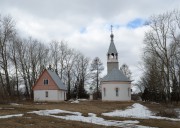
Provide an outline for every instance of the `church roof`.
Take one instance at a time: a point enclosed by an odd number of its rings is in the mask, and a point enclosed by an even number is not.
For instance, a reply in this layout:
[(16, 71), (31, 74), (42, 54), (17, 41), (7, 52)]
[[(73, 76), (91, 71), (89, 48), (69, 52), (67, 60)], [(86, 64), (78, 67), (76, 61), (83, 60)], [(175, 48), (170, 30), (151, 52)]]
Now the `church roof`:
[(122, 73), (123, 72), (118, 69), (114, 68), (115, 69), (111, 69), (113, 70), (109, 73), (104, 77), (103, 77), (102, 81), (107, 81), (105, 82), (109, 81), (113, 81), (124, 82), (132, 82)]
[(111, 39), (111, 42), (109, 47), (108, 54), (117, 53), (117, 52), (113, 39), (114, 35), (112, 34), (110, 35)]
[(56, 73), (56, 72), (48, 69), (47, 70), (49, 74), (52, 78), (53, 80), (59, 88), (59, 89), (66, 90), (66, 87), (65, 86), (59, 77)]

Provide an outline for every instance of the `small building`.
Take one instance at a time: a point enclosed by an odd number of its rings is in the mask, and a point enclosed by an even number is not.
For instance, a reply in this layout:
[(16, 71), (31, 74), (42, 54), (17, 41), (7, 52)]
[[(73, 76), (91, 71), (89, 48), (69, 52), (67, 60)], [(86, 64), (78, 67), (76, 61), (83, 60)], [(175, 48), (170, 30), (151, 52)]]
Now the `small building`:
[(66, 100), (66, 88), (65, 86), (59, 77), (56, 72), (49, 68), (50, 69), (44, 69), (44, 70), (41, 75), (40, 75), (38, 79), (33, 87), (34, 97), (34, 101), (37, 102), (57, 102)]
[(114, 36), (111, 31), (111, 36), (110, 34), (111, 40), (109, 48), (107, 55), (107, 74), (101, 81), (102, 97), (102, 101), (130, 101), (131, 99), (131, 81), (123, 74), (121, 70), (119, 70), (118, 53), (115, 46), (113, 38), (114, 38)]

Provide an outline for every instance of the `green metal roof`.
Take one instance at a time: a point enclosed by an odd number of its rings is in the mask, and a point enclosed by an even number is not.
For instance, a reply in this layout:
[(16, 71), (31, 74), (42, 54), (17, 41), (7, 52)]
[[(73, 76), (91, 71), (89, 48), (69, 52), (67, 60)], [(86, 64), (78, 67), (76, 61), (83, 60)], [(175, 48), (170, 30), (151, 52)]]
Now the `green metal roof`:
[(130, 80), (122, 73), (123, 72), (118, 69), (114, 68), (113, 70), (104, 77), (103, 77), (102, 81), (105, 82), (106, 81), (107, 82), (112, 81), (125, 82), (131, 82), (131, 80)]

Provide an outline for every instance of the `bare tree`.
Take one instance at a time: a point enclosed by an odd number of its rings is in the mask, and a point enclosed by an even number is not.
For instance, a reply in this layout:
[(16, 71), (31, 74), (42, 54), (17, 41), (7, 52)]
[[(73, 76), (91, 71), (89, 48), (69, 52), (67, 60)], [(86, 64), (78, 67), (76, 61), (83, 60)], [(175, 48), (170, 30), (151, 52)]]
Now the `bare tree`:
[(179, 19), (180, 15), (179, 11), (170, 11), (172, 12), (167, 12), (159, 15), (155, 15), (151, 17), (150, 16), (149, 23), (150, 29), (145, 33), (145, 37), (144, 40), (145, 46), (144, 53), (146, 54), (143, 60), (144, 61), (146, 66), (145, 67), (146, 69), (145, 74), (149, 86), (152, 85), (156, 86), (155, 88), (156, 92), (158, 87), (158, 92), (162, 92), (162, 97), (166, 97), (164, 98), (169, 101), (172, 99), (171, 89), (178, 83), (177, 78), (177, 65), (175, 65), (176, 59), (175, 59), (177, 55), (178, 45), (179, 40), (177, 35), (179, 35), (179, 33), (178, 33), (180, 29), (179, 25), (179, 21), (176, 19)]
[(100, 90), (99, 92), (99, 89), (100, 77), (101, 79), (100, 75), (104, 69), (103, 63), (101, 61), (98, 57), (95, 57), (91, 64), (90, 68), (92, 75), (93, 83), (96, 82), (96, 95), (98, 99), (100, 95), (99, 94)]
[(19, 43), (19, 39), (16, 35), (16, 37), (14, 37), (13, 41), (10, 45), (9, 50), (9, 56), (12, 63), (13, 67), (15, 70), (15, 79), (16, 93), (19, 98), (19, 76), (18, 69), (17, 54), (17, 49), (16, 45), (18, 41)]
[(75, 82), (74, 82), (75, 84), (73, 93), (76, 93), (73, 95), (76, 95), (76, 98), (87, 98), (87, 93), (85, 89), (85, 85), (87, 80), (88, 80), (89, 76), (88, 68), (89, 64), (89, 59), (80, 53), (77, 54), (77, 55), (73, 69), (73, 73), (75, 77)]
[(72, 74), (72, 69), (74, 65), (74, 63), (76, 59), (77, 55), (74, 50), (75, 49), (68, 49), (66, 58), (65, 59), (65, 71), (67, 86), (67, 99), (70, 99), (71, 97), (71, 88), (72, 76), (73, 72)]
[(8, 49), (9, 45), (12, 41), (15, 34), (15, 30), (14, 27), (15, 27), (13, 19), (9, 16), (4, 16), (6, 17), (0, 17), (0, 65), (2, 70), (1, 77), (4, 72), (5, 79), (6, 81), (1, 84), (4, 85), (5, 85), (9, 96), (11, 96), (11, 93), (10, 80), (8, 67), (9, 65), (9, 56)]
[(127, 64), (123, 64), (120, 68), (120, 69), (126, 77), (130, 80), (131, 80), (131, 76), (132, 74)]

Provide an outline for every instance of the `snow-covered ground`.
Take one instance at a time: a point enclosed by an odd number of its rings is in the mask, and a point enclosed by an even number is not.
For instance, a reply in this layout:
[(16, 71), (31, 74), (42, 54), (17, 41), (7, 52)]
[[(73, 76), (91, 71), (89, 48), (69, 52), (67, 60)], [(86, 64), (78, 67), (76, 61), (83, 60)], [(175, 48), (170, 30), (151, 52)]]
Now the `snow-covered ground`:
[[(63, 110), (58, 109), (54, 109), (52, 110), (43, 110), (28, 112), (29, 113), (33, 113), (42, 116), (48, 116), (56, 118), (58, 118), (66, 120), (78, 121), (95, 124), (100, 125), (108, 126), (125, 127), (147, 128), (152, 128), (148, 126), (146, 126), (138, 125), (139, 121), (135, 120), (136, 119), (130, 120), (121, 121), (111, 120), (106, 120), (101, 117), (97, 117), (96, 114), (92, 113), (88, 113), (88, 116), (82, 116), (82, 113), (78, 112), (74, 112)], [(151, 112), (148, 108), (138, 103), (136, 103), (124, 110), (116, 110), (112, 112), (104, 113), (101, 115), (115, 117), (113, 116), (120, 117), (128, 117), (132, 118), (149, 119), (161, 119), (175, 121), (180, 121), (180, 117), (179, 115), (179, 118), (169, 118), (165, 117), (155, 116), (155, 113)], [(15, 114), (11, 115), (4, 115), (0, 116), (0, 119), (15, 117), (20, 117), (24, 115), (22, 114)], [(3, 109), (15, 109), (13, 108), (0, 108), (0, 110)], [(178, 108), (174, 110), (176, 110), (180, 114), (180, 109)], [(74, 103), (79, 103), (79, 100), (75, 100)], [(19, 104), (14, 103), (10, 105), (21, 105)], [(32, 117), (28, 117), (26, 118), (30, 118)]]
[(88, 101), (88, 99), (77, 99), (75, 100), (73, 99), (68, 100), (72, 103), (79, 103), (81, 101)]
[[(96, 114), (92, 113), (88, 113), (88, 117), (82, 116), (82, 113), (78, 112), (74, 112), (57, 109), (53, 109), (55, 110), (44, 110), (29, 112), (30, 113), (34, 113), (38, 115), (45, 116), (49, 116), (62, 119), (68, 120), (79, 121), (83, 122), (96, 124), (100, 125), (109, 126), (126, 127), (130, 127), (143, 128), (151, 128), (149, 127), (139, 125), (136, 125), (140, 122), (136, 120), (117, 121), (113, 120), (106, 120), (100, 117), (97, 117)], [(57, 114), (62, 114), (60, 113), (66, 114), (68, 115), (62, 116)], [(69, 115), (70, 114), (72, 115)]]
[(71, 101), (71, 103), (79, 103), (79, 100), (73, 100), (75, 101)]
[(24, 115), (22, 114), (14, 114), (12, 115), (8, 115), (0, 116), (0, 119), (2, 119), (14, 117), (20, 117)]
[(169, 118), (165, 117), (155, 116), (155, 113), (153, 113), (146, 107), (138, 103), (136, 103), (126, 109), (124, 110), (116, 110), (112, 112), (104, 113), (101, 114), (105, 116), (109, 116), (114, 117), (112, 116), (119, 117), (128, 117), (133, 118), (148, 119), (162, 119), (174, 121), (180, 121), (180, 119), (174, 118)]

